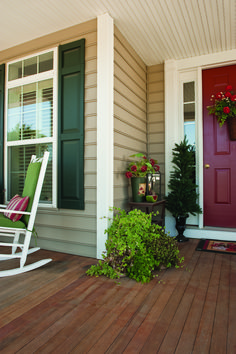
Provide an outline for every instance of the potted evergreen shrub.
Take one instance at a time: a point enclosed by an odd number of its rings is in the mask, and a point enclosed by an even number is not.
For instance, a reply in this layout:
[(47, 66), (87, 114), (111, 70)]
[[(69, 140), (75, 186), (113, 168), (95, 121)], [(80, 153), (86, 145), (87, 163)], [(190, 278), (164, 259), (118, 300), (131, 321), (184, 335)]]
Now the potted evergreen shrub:
[(181, 144), (175, 144), (175, 146), (172, 150), (173, 157), (172, 159), (173, 167), (173, 171), (171, 171), (170, 178), (168, 185), (170, 191), (166, 198), (166, 207), (172, 214), (176, 221), (176, 227), (178, 234), (176, 238), (178, 242), (183, 242), (189, 240), (183, 235), (186, 225), (186, 220), (189, 216), (189, 214), (196, 215), (196, 213), (201, 213), (202, 211), (197, 201), (198, 197), (198, 193), (196, 191), (197, 186), (195, 182), (195, 166), (194, 168), (195, 155), (191, 145), (188, 142), (186, 136), (185, 136), (184, 140), (179, 143)]

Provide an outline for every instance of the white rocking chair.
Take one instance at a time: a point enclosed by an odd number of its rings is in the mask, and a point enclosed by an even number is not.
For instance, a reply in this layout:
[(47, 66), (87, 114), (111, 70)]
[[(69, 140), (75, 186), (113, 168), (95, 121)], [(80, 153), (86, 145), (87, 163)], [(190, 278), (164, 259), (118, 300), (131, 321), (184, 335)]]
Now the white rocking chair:
[[(44, 259), (25, 266), (27, 255), (37, 251), (40, 249), (39, 247), (29, 248), (32, 233), (33, 233), (35, 219), (40, 196), (45, 174), (49, 156), (49, 152), (45, 152), (43, 157), (38, 160), (34, 154), (32, 157), (27, 172), (22, 196), (24, 197), (29, 196), (29, 202), (26, 211), (15, 212), (17, 210), (7, 210), (8, 213), (23, 214), (22, 218), (18, 221), (14, 222), (2, 214), (6, 211), (6, 209), (0, 209), (0, 241), (1, 241), (5, 238), (8, 242), (0, 242), (0, 246), (7, 248), (11, 247), (11, 254), (4, 253), (0, 253), (0, 261), (5, 261), (13, 258), (17, 258), (20, 260), (20, 264), (18, 268), (4, 270), (0, 271), (0, 277), (10, 276), (23, 273), (35, 269), (44, 265), (53, 260), (51, 259)], [(20, 236), (23, 235), (23, 242), (20, 242)], [(17, 252), (17, 248), (21, 248), (21, 252)], [(8, 240), (12, 238), (12, 243)]]

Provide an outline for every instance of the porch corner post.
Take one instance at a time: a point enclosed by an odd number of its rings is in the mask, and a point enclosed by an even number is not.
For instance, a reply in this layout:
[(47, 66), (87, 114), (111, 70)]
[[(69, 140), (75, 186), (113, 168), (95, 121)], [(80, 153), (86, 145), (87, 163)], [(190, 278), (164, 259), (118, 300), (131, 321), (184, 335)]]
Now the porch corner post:
[[(172, 149), (175, 143), (179, 140), (181, 125), (179, 123), (178, 90), (178, 74), (176, 62), (175, 60), (166, 60), (165, 63), (165, 70), (164, 68), (165, 76), (165, 187), (166, 195), (168, 192), (168, 182), (170, 177), (170, 173), (172, 166)], [(175, 221), (170, 212), (166, 211), (165, 224), (166, 230), (170, 232), (171, 236), (176, 236)]]
[(110, 209), (113, 205), (113, 191), (114, 185), (113, 173), (114, 137), (114, 117), (113, 113), (114, 89), (114, 25), (113, 20), (107, 13), (97, 17), (97, 185), (96, 199), (97, 203), (96, 217), (97, 223), (97, 253), (96, 255), (98, 259), (102, 259), (102, 254), (105, 249), (105, 244), (107, 237), (104, 232), (107, 228), (109, 224), (109, 218), (112, 218), (113, 213)]

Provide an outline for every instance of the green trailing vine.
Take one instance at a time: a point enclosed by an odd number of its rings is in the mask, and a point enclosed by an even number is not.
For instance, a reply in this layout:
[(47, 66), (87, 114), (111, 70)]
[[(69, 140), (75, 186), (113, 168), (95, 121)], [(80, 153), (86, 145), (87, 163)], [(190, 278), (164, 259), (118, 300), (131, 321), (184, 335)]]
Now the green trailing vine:
[(163, 265), (167, 269), (173, 266), (178, 267), (183, 262), (183, 258), (179, 257), (179, 252), (176, 240), (168, 235), (158, 224), (152, 224), (152, 214), (148, 214), (136, 209), (127, 213), (119, 208), (113, 208), (116, 213), (110, 226), (105, 232), (108, 236), (106, 243), (106, 251), (103, 255), (103, 260), (99, 260), (97, 265), (91, 266), (87, 272), (87, 275), (94, 276), (104, 275), (112, 279), (120, 278), (124, 274), (131, 278), (139, 282), (146, 283), (150, 281), (153, 277), (153, 272), (160, 269)]

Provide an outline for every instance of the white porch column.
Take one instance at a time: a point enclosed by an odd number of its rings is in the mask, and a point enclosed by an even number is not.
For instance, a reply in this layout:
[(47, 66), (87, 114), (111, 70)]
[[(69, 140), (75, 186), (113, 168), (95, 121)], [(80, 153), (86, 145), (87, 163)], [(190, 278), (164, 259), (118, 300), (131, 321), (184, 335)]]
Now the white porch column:
[[(168, 192), (168, 187), (167, 187), (170, 176), (170, 172), (172, 168), (172, 149), (177, 141), (178, 142), (182, 132), (183, 127), (179, 124), (178, 103), (178, 80), (177, 69), (175, 60), (169, 60), (165, 62), (165, 187), (166, 195)], [(166, 214), (165, 221), (166, 231), (170, 232), (171, 236), (176, 236), (175, 221), (170, 212), (166, 210)]]
[(105, 14), (97, 17), (97, 258), (102, 258), (102, 252), (105, 251), (105, 243), (107, 235), (103, 234), (109, 223), (108, 217), (112, 217), (113, 213), (109, 211), (109, 208), (113, 206), (113, 158), (114, 144), (113, 101), (114, 77), (114, 28), (113, 19), (107, 14)]

